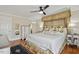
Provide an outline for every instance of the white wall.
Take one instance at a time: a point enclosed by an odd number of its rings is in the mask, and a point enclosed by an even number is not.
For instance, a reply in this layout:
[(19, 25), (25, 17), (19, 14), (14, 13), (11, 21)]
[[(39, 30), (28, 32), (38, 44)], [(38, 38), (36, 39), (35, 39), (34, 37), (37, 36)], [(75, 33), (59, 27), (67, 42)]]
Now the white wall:
[(77, 11), (72, 11), (71, 14), (71, 19), (72, 31), (74, 33), (78, 33), (79, 35), (79, 10)]
[(28, 25), (30, 22), (29, 23), (28, 19), (16, 16), (1, 15), (0, 13), (0, 34), (3, 34), (8, 36), (9, 40), (15, 40), (21, 37), (16, 35), (15, 34), (15, 28), (16, 24), (24, 25)]
[(12, 35), (12, 18), (8, 16), (4, 16), (0, 15), (0, 34), (4, 34), (10, 36)]
[(14, 37), (16, 38), (16, 36), (18, 40), (20, 37), (20, 35), (18, 35), (15, 34), (16, 30), (15, 28), (17, 23), (18, 25), (19, 23), (19, 34), (21, 33), (21, 26), (24, 25), (29, 25), (30, 23), (30, 21), (28, 19), (19, 17), (15, 16), (17, 17), (13, 16), (15, 17), (12, 17), (12, 24), (13, 36)]
[(43, 22), (40, 20), (36, 21), (32, 21), (32, 32), (38, 32), (43, 30)]

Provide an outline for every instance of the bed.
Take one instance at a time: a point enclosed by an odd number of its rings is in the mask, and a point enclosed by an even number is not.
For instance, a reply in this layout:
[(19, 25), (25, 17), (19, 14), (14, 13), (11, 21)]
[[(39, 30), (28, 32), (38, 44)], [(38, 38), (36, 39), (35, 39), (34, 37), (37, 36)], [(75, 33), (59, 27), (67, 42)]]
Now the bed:
[(64, 47), (63, 45), (65, 41), (66, 35), (67, 34), (66, 30), (62, 32), (63, 33), (57, 32), (45, 31), (38, 33), (33, 33), (28, 35), (28, 41), (32, 42), (38, 46), (39, 47), (45, 50), (49, 50), (53, 53), (56, 54), (60, 53), (60, 49), (61, 50), (61, 52)]
[[(32, 42), (43, 49), (49, 50), (53, 53), (56, 54), (61, 53), (61, 52), (63, 49), (65, 45), (66, 37), (68, 30), (69, 29), (68, 26), (70, 22), (70, 18), (71, 14), (70, 15), (70, 10), (66, 10), (68, 11), (64, 11), (57, 14), (51, 15), (48, 16), (48, 15), (42, 18), (42, 20), (43, 24), (41, 28), (43, 28), (43, 32), (29, 34), (28, 37), (28, 41), (31, 41)], [(63, 32), (60, 30), (64, 29), (64, 31)], [(54, 31), (49, 31), (52, 29)], [(37, 31), (37, 27), (36, 30), (34, 31)], [(34, 28), (33, 25), (32, 27)]]

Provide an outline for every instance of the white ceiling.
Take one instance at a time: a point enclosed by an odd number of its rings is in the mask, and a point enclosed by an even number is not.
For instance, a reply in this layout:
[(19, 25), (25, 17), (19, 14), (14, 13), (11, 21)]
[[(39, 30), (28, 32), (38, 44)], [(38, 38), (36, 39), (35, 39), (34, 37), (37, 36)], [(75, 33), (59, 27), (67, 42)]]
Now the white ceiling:
[[(31, 11), (40, 9), (38, 7), (41, 5), (0, 5), (0, 12), (8, 13), (11, 14), (24, 17), (31, 19), (39, 19), (43, 16), (45, 15), (37, 13), (33, 13), (29, 12)], [(48, 14), (46, 15), (48, 15), (56, 13), (64, 10), (68, 8), (69, 8), (73, 11), (79, 10), (78, 6), (79, 7), (78, 5), (76, 6), (77, 5), (73, 6), (69, 5), (71, 6), (65, 5), (50, 5), (50, 7), (44, 11)], [(42, 6), (44, 6), (43, 4)]]

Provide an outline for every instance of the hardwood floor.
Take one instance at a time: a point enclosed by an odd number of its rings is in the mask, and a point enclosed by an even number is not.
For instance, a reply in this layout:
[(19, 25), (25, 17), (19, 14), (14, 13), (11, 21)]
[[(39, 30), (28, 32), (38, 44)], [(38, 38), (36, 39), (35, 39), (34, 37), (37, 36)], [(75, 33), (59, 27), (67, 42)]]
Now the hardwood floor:
[(79, 54), (79, 47), (74, 46), (66, 45), (64, 49), (61, 54)]

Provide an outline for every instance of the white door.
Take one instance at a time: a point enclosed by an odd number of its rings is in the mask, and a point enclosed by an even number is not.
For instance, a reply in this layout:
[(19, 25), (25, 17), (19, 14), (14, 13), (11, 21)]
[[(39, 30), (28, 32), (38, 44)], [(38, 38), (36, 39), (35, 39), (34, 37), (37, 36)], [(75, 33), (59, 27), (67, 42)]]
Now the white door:
[(27, 38), (28, 34), (29, 36), (30, 31), (30, 27), (26, 25), (22, 25), (21, 28), (21, 37), (22, 39)]

